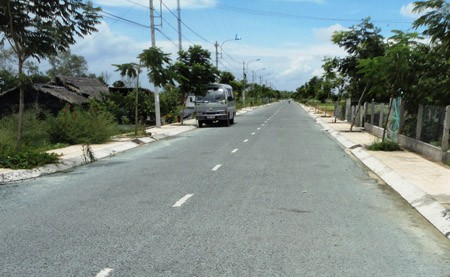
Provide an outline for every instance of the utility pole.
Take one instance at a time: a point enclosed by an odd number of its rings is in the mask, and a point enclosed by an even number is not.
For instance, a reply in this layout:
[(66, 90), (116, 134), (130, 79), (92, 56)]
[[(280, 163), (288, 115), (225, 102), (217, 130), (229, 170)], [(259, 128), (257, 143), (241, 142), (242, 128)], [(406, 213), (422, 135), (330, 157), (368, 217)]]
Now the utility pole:
[(244, 87), (242, 93), (243, 105), (244, 109), (246, 107), (245, 98), (245, 92), (247, 84), (247, 77), (245, 65), (245, 61), (243, 61), (243, 77)]
[(218, 69), (218, 49), (219, 45), (217, 41), (216, 40), (215, 47), (216, 53), (215, 51), (216, 57), (216, 69)]
[[(161, 127), (160, 105), (159, 94), (159, 88), (155, 83), (154, 85), (154, 93), (155, 109), (156, 127), (159, 128)], [(154, 9), (153, 0), (149, 0), (150, 6), (150, 19), (151, 39), (152, 47), (156, 47), (155, 33), (154, 14)]]
[(182, 50), (182, 38), (181, 21), (181, 13), (180, 0), (177, 0), (177, 5), (178, 19), (177, 17), (178, 24), (178, 28), (179, 46), (179, 52), (183, 51)]

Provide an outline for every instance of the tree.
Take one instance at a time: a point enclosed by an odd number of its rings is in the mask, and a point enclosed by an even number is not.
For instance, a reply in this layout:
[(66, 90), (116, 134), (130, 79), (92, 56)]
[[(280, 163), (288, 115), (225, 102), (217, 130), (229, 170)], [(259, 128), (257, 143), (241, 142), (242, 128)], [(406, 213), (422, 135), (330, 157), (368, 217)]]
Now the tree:
[(430, 0), (426, 1), (420, 1), (414, 2), (415, 8), (414, 6), (413, 12), (420, 13), (425, 13), (413, 22), (413, 27), (417, 28), (422, 27), (428, 27), (423, 32), (424, 35), (430, 36), (432, 43), (439, 42), (445, 44), (448, 49), (450, 46), (450, 3), (444, 0)]
[(49, 62), (52, 68), (46, 72), (50, 78), (54, 79), (58, 75), (77, 77), (83, 77), (87, 75), (88, 67), (86, 59), (82, 56), (75, 55), (71, 53), (70, 49), (65, 51), (61, 51), (56, 55), (49, 57)]
[(139, 96), (139, 75), (141, 71), (140, 67), (141, 66), (135, 63), (126, 63), (124, 64), (112, 64), (118, 69), (116, 69), (122, 77), (126, 76), (131, 79), (136, 79), (135, 98), (135, 135), (139, 134), (138, 133), (139, 115), (138, 117)]
[(170, 54), (165, 53), (159, 48), (155, 47), (151, 47), (143, 51), (138, 57), (143, 65), (149, 70), (147, 75), (149, 79), (155, 86), (160, 87), (169, 84), (173, 83), (173, 74), (172, 72)]
[(95, 25), (99, 23), (99, 17), (98, 13), (100, 9), (93, 6), (92, 2), (85, 3), (78, 0), (5, 0), (0, 2), (0, 32), (2, 35), (1, 42), (7, 41), (17, 56), (20, 93), (19, 102), (19, 115), (17, 135), (17, 150), (21, 148), (23, 133), (24, 97), (24, 84), (27, 82), (23, 75), (23, 67), (26, 60), (31, 57), (38, 59), (45, 58), (57, 54), (57, 52), (67, 50), (69, 46), (75, 43), (76, 36), (82, 37), (96, 31)]
[(349, 31), (343, 31), (335, 32), (332, 37), (333, 42), (347, 51), (349, 55), (339, 60), (339, 70), (342, 75), (349, 77), (349, 84), (348, 88), (350, 95), (359, 94), (365, 88), (367, 83), (362, 78), (362, 77), (358, 71), (357, 66), (360, 60), (371, 58), (383, 55), (385, 46), (383, 41), (384, 37), (380, 35), (381, 29), (377, 27), (371, 22), (371, 17), (362, 20), (360, 24), (352, 26)]
[(181, 93), (181, 103), (184, 104), (189, 93), (196, 95), (205, 95), (207, 91), (207, 85), (210, 83), (215, 82), (218, 72), (215, 66), (210, 62), (210, 52), (197, 45), (189, 47), (188, 51), (183, 50), (179, 52), (179, 60), (174, 66), (175, 78), (179, 85)]

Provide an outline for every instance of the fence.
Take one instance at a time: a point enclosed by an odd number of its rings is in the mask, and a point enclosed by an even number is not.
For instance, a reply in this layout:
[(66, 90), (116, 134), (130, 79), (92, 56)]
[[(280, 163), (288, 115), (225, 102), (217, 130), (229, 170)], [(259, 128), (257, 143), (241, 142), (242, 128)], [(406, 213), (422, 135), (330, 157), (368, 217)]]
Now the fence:
[(398, 143), (402, 146), (425, 155), (433, 160), (446, 162), (450, 161), (449, 143), (450, 131), (450, 106), (445, 107), (420, 105), (416, 113), (409, 113), (405, 111), (404, 106), (400, 98), (390, 100), (392, 101), (388, 104), (384, 103), (367, 102), (358, 109), (357, 105), (352, 105), (351, 99), (347, 99), (345, 109), (345, 113), (340, 112), (338, 108), (335, 116), (351, 122), (355, 117), (355, 125), (362, 127), (369, 132), (379, 137), (387, 136), (390, 139)]

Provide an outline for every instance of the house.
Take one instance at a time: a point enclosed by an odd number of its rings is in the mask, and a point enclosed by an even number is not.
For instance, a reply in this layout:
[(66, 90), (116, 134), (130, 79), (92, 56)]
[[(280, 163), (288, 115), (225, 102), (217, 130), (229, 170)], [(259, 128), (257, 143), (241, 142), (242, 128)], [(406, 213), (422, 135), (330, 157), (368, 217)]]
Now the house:
[[(32, 84), (25, 88), (24, 103), (26, 108), (31, 107), (34, 105), (43, 107), (51, 111), (56, 112), (60, 110), (68, 104), (79, 105), (85, 104), (91, 99), (101, 99), (102, 95), (109, 93), (108, 87), (96, 79), (92, 78), (77, 77), (57, 76), (53, 82), (45, 84)], [(18, 110), (20, 89), (17, 87), (0, 93), (0, 114), (4, 115)]]

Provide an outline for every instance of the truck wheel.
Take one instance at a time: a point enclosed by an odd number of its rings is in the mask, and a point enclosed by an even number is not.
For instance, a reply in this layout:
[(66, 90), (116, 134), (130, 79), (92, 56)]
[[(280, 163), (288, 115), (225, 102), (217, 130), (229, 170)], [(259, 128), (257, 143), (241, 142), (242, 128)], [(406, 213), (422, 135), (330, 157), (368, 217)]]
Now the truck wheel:
[(230, 122), (229, 115), (228, 115), (226, 120), (224, 122), (226, 127), (227, 125), (227, 127), (230, 126)]
[(198, 121), (198, 124), (199, 128), (202, 128), (204, 123), (202, 122), (204, 121)]

